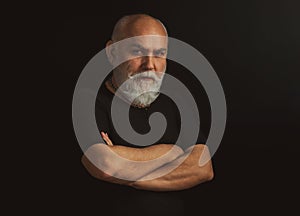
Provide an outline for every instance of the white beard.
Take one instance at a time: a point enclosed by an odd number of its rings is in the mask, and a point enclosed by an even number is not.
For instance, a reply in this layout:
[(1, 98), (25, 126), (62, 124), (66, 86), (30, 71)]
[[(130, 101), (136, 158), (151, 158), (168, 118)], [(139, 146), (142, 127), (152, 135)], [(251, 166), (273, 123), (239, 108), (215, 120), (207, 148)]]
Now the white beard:
[[(127, 80), (122, 84), (118, 90), (123, 97), (128, 101), (134, 105), (138, 106), (145, 107), (149, 106), (159, 95), (159, 93), (163, 78), (163, 72), (161, 77), (158, 77), (155, 72), (150, 71), (146, 71), (146, 72), (139, 73), (133, 76), (129, 76)], [(151, 78), (153, 79), (145, 80), (141, 78), (146, 78)]]

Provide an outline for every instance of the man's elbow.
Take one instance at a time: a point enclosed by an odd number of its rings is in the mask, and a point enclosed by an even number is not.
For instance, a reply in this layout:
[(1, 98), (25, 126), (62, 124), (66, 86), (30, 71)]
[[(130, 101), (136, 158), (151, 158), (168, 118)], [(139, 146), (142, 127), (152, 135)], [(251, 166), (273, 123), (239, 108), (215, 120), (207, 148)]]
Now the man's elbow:
[(83, 165), (90, 175), (98, 179), (105, 180), (109, 178), (110, 176), (104, 172), (100, 169), (93, 163), (84, 155), (83, 154), (81, 161)]
[[(214, 173), (211, 158), (208, 148), (209, 147), (202, 145), (204, 146), (201, 146), (203, 149), (202, 153), (200, 157), (199, 165), (201, 170), (202, 170), (202, 176), (204, 181), (211, 181), (214, 177)], [(208, 161), (204, 164), (202, 164), (203, 161)]]
[(214, 176), (214, 173), (213, 168), (209, 168), (206, 172), (205, 178), (206, 176), (206, 181), (210, 181), (213, 180)]
[(108, 148), (104, 145), (100, 144), (99, 145), (95, 145), (89, 148), (82, 157), (81, 161), (83, 165), (90, 174), (94, 177), (100, 179), (105, 180), (111, 177), (112, 176), (103, 171), (112, 171), (108, 169), (109, 165), (108, 167), (109, 162), (108, 161), (107, 154), (105, 154), (105, 152), (104, 148)]
[(201, 183), (213, 180), (214, 176), (214, 172), (212, 167), (208, 167), (204, 169), (201, 169), (200, 173), (199, 171), (198, 174), (198, 182)]

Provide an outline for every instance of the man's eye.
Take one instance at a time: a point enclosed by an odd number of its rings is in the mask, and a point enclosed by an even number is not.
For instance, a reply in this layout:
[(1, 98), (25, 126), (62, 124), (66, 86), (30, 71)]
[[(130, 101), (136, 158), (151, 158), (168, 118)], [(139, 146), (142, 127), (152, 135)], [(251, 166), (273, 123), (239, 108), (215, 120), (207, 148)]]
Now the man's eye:
[(132, 54), (135, 55), (142, 55), (143, 54), (141, 50), (132, 50)]
[(155, 53), (155, 57), (156, 56), (162, 57), (166, 55), (166, 51), (158, 51)]

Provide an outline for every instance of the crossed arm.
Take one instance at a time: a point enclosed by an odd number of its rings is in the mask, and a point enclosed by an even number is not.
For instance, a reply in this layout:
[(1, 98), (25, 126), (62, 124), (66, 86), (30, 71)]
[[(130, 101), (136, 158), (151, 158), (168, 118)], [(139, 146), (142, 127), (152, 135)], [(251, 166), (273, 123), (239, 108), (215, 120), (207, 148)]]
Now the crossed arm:
[[(179, 147), (172, 144), (160, 144), (142, 148), (133, 148), (117, 145), (113, 145), (106, 134), (101, 134), (108, 145), (96, 144), (89, 148), (82, 157), (82, 162), (90, 174), (98, 179), (118, 184), (124, 184), (139, 189), (155, 191), (170, 191), (187, 189), (209, 180), (213, 179), (213, 170), (208, 149), (205, 145), (199, 144), (189, 148), (185, 152)], [(200, 157), (208, 158), (208, 162), (200, 166), (199, 161)], [(143, 163), (141, 168), (141, 163), (134, 163), (143, 161), (148, 163)], [(169, 174), (164, 175), (165, 172)], [(173, 170), (170, 172), (167, 170)]]

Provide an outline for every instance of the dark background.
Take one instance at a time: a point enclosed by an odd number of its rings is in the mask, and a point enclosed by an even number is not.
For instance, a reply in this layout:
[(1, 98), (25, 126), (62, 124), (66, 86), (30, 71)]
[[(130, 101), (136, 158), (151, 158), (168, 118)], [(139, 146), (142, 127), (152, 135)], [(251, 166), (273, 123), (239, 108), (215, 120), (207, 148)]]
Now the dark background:
[[(45, 106), (40, 107), (46, 113), (48, 129), (52, 132), (47, 135), (49, 159), (43, 161), (45, 168), (35, 170), (39, 177), (34, 188), (40, 192), (36, 203), (49, 212), (79, 213), (86, 214), (96, 211), (101, 215), (103, 209), (108, 206), (118, 205), (111, 184), (101, 183), (88, 175), (80, 163), (82, 153), (73, 130), (71, 113), (72, 97), (76, 82), (83, 68), (94, 55), (104, 48), (106, 42), (110, 37), (115, 22), (124, 15), (135, 13), (146, 13), (160, 19), (166, 26), (170, 36), (186, 42), (198, 49), (208, 60), (215, 70), (223, 86), (227, 101), (228, 115), (227, 127), (221, 144), (213, 159), (215, 177), (213, 181), (182, 192), (181, 194), (187, 206), (186, 215), (217, 212), (227, 213), (248, 214), (292, 211), (295, 207), (299, 190), (297, 175), (298, 170), (299, 140), (299, 96), (300, 92), (299, 81), (299, 39), (300, 35), (299, 22), (299, 1), (270, 1), (264, 0), (246, 1), (231, 0), (225, 1), (170, 1), (114, 1), (97, 5), (48, 5), (42, 6), (45, 10), (39, 10), (33, 20), (42, 19), (40, 33), (47, 37), (39, 41), (41, 50), (47, 54), (49, 60), (39, 69), (46, 72), (40, 77), (47, 86), (43, 88), (47, 99)], [(126, 197), (127, 189), (120, 187), (121, 195)], [(208, 117), (200, 116), (205, 122)], [(177, 196), (177, 192), (167, 194)]]

